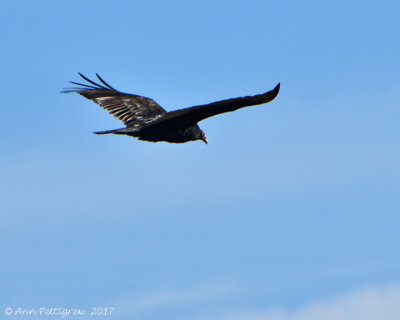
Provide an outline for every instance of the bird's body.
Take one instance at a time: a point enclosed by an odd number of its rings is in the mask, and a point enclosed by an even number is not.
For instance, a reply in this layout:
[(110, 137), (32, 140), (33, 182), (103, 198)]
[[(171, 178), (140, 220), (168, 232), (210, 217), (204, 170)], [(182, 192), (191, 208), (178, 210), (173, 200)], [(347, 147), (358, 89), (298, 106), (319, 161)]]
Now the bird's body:
[(152, 99), (136, 95), (119, 92), (110, 86), (98, 75), (97, 76), (102, 84), (95, 83), (79, 73), (81, 77), (91, 84), (83, 84), (70, 82), (80, 87), (67, 89), (63, 92), (76, 92), (98, 104), (124, 123), (127, 127), (119, 129), (95, 132), (97, 134), (120, 134), (140, 138), (138, 139), (153, 142), (164, 141), (172, 143), (182, 143), (190, 141), (201, 140), (208, 144), (208, 141), (203, 131), (199, 127), (197, 123), (204, 119), (221, 113), (233, 111), (243, 107), (266, 103), (274, 99), (279, 91), (279, 84), (271, 91), (258, 95), (220, 101), (205, 105), (196, 106), (179, 110), (168, 112), (160, 106)]
[(155, 126), (157, 127), (150, 126), (142, 129), (138, 131), (128, 127), (119, 129), (96, 132), (94, 134), (109, 134), (109, 133), (126, 135), (136, 137), (140, 140), (155, 142), (163, 141), (173, 143), (184, 143), (189, 141), (200, 140), (202, 139), (202, 134), (204, 134), (197, 124), (196, 125), (184, 128), (180, 128), (168, 126)]

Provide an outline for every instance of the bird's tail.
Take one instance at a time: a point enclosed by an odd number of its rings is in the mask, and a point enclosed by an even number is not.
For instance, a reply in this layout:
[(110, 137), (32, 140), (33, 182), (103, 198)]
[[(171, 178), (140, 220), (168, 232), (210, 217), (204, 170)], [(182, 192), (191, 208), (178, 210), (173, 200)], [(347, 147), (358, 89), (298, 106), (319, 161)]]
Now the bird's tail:
[(122, 129), (117, 129), (102, 131), (94, 132), (94, 134), (99, 134), (97, 135), (106, 134), (126, 134), (127, 132), (126, 133), (126, 128), (120, 128)]

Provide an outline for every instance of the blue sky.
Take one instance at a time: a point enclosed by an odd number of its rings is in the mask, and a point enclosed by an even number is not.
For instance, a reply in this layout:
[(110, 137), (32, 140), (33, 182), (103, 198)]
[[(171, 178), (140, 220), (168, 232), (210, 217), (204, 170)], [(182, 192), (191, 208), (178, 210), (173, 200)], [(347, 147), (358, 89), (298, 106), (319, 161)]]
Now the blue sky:
[[(400, 290), (400, 225), (399, 78), (398, 3), (370, 1), (300, 1), (76, 1), (62, 2), (44, 1), (4, 1), (0, 15), (2, 109), (0, 143), (2, 150), (0, 160), (1, 227), (0, 302), (2, 318), (6, 308), (68, 308), (115, 307), (112, 319), (233, 319), (237, 320), (364, 319), (390, 319), (399, 312)], [(120, 128), (121, 124), (93, 103), (75, 94), (59, 94), (69, 81), (79, 81), (77, 71), (91, 77), (97, 72), (116, 89), (150, 97), (168, 110), (266, 91), (281, 83), (281, 93), (273, 102), (208, 119), (200, 124), (210, 143), (194, 142), (181, 145), (142, 142), (128, 137), (92, 135), (93, 131)], [(25, 318), (12, 313), (7, 319)]]

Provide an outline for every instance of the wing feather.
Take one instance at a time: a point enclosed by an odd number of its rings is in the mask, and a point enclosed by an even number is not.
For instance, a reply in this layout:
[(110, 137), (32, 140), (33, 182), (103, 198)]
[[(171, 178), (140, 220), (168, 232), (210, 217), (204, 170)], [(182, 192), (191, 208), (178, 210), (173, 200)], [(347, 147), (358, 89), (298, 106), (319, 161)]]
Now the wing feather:
[(153, 100), (142, 96), (124, 93), (118, 91), (112, 87), (97, 74), (96, 75), (102, 85), (95, 82), (86, 77), (82, 73), (77, 73), (90, 84), (83, 84), (76, 82), (69, 82), (79, 87), (69, 88), (62, 92), (68, 93), (71, 92), (75, 92), (93, 101), (98, 104), (112, 115), (124, 123), (128, 127), (133, 127), (136, 129), (146, 126), (153, 121), (166, 113), (166, 111)]
[(194, 124), (207, 118), (226, 112), (231, 112), (244, 107), (262, 104), (272, 101), (279, 93), (280, 85), (279, 83), (274, 89), (263, 94), (236, 98), (219, 101), (204, 105), (200, 105), (178, 110), (169, 112), (153, 124), (158, 124), (172, 122), (178, 124), (182, 124), (186, 123), (190, 124)]
[(118, 90), (116, 90), (112, 87), (100, 77), (100, 75), (96, 73), (97, 78), (107, 87), (112, 90), (116, 91)]

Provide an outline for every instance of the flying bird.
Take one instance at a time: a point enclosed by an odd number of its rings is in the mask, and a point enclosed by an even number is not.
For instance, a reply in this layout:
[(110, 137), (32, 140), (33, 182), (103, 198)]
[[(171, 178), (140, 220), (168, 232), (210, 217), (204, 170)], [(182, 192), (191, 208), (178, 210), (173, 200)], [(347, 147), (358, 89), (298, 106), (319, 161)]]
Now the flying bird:
[(263, 104), (272, 101), (279, 93), (280, 83), (272, 90), (262, 94), (255, 95), (224, 100), (168, 112), (152, 99), (137, 95), (120, 92), (112, 87), (96, 74), (100, 84), (91, 80), (79, 73), (82, 78), (87, 81), (87, 84), (73, 82), (69, 82), (79, 87), (67, 88), (62, 92), (66, 93), (75, 92), (95, 102), (125, 124), (125, 128), (104, 131), (94, 132), (96, 134), (115, 134), (126, 135), (136, 137), (140, 140), (155, 142), (164, 141), (172, 143), (184, 143), (190, 141), (201, 140), (207, 144), (208, 142), (206, 135), (199, 127), (197, 123), (205, 119), (222, 113), (234, 111), (240, 108), (255, 105)]

